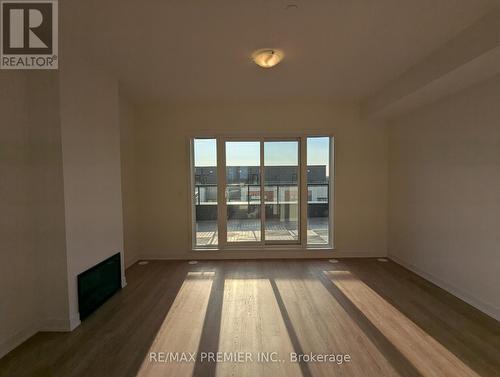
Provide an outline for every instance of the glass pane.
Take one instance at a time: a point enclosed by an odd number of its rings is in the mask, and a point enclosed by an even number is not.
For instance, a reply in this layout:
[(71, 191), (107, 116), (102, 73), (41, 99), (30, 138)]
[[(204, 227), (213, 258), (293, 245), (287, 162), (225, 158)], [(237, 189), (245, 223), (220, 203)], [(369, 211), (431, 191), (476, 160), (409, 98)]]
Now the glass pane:
[(265, 241), (299, 241), (299, 191), (298, 187), (299, 165), (299, 141), (269, 141), (264, 143), (264, 159), (265, 179), (264, 183), (265, 205)]
[(307, 219), (308, 217), (307, 228), (307, 243), (313, 245), (325, 245), (329, 244), (329, 205), (330, 179), (329, 175), (330, 147), (330, 137), (309, 137), (307, 140), (307, 180), (308, 202)]
[(261, 212), (260, 207), (261, 203), (260, 192), (260, 142), (235, 141), (233, 142), (226, 142), (226, 181), (227, 185), (226, 189), (227, 201), (227, 242), (261, 242)]
[(195, 181), (194, 194), (195, 216), (195, 227), (196, 233), (195, 242), (197, 247), (216, 246), (218, 242), (217, 213), (217, 152), (216, 139), (194, 139), (194, 169)]

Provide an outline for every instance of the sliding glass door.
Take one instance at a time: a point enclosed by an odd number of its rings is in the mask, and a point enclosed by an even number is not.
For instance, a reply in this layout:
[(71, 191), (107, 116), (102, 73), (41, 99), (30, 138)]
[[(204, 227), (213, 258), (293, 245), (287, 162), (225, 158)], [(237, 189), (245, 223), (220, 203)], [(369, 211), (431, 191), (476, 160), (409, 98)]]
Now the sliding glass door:
[(248, 246), (287, 245), (301, 247), (333, 247), (332, 220), (332, 159), (333, 138), (329, 136), (301, 136), (294, 138), (215, 138), (193, 139), (192, 146), (193, 247), (198, 248), (226, 248)]
[(256, 140), (224, 140), (224, 156), (225, 172), (224, 183), (225, 191), (223, 207), (225, 211), (225, 224), (226, 244), (267, 244), (298, 243), (300, 238), (299, 224), (300, 220), (299, 191), (299, 140), (273, 140), (260, 139)]
[(300, 173), (299, 164), (299, 140), (280, 140), (278, 141), (264, 141), (264, 172), (265, 230), (265, 241), (269, 243), (297, 243), (300, 237), (299, 230), (300, 212), (299, 199), (299, 177)]
[(262, 239), (261, 198), (261, 145), (260, 141), (225, 141), (225, 196), (226, 226), (227, 244), (255, 243), (260, 243)]

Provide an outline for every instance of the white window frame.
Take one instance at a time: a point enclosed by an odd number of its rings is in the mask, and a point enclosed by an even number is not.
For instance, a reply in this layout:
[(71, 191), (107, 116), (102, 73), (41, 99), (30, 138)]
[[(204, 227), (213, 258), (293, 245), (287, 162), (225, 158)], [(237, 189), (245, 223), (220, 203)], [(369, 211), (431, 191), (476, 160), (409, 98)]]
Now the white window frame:
[[(200, 251), (215, 250), (296, 250), (318, 251), (335, 250), (334, 218), (335, 198), (335, 135), (322, 132), (315, 133), (293, 134), (280, 134), (264, 135), (248, 134), (242, 135), (199, 133), (189, 136), (188, 140), (189, 146), (189, 199), (188, 197), (190, 209), (188, 218), (190, 231), (191, 249)], [(227, 243), (226, 193), (225, 184), (226, 180), (225, 157), (225, 141), (258, 141), (262, 144), (260, 149), (261, 213), (261, 242), (252, 242)], [(265, 185), (264, 178), (264, 141), (286, 141), (295, 140), (299, 142), (299, 169), (298, 186), (300, 194), (299, 198), (299, 241), (290, 241), (266, 243), (264, 230), (265, 222), (265, 203), (263, 190)], [(194, 139), (216, 139), (217, 153), (217, 181), (218, 217), (217, 221), (218, 231), (218, 245), (210, 246), (201, 246), (196, 244), (196, 212), (195, 194)], [(307, 224), (308, 202), (307, 175), (307, 139), (315, 137), (330, 137), (329, 192), (329, 244), (307, 244)]]

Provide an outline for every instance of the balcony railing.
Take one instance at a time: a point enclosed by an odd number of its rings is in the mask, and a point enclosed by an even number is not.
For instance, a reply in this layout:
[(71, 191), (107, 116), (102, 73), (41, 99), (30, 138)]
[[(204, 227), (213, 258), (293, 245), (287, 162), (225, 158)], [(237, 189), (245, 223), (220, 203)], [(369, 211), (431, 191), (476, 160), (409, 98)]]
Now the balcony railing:
[[(227, 205), (258, 205), (261, 201), (260, 185), (249, 185), (229, 184), (227, 188)], [(264, 200), (265, 204), (279, 205), (282, 204), (292, 204), (297, 203), (299, 194), (297, 185), (293, 184), (277, 184), (273, 185), (264, 185)], [(204, 184), (200, 185), (195, 185), (195, 202), (197, 206), (202, 205), (217, 205), (217, 185), (213, 184)], [(325, 204), (329, 203), (329, 184), (317, 184), (307, 184), (308, 198), (308, 204)]]

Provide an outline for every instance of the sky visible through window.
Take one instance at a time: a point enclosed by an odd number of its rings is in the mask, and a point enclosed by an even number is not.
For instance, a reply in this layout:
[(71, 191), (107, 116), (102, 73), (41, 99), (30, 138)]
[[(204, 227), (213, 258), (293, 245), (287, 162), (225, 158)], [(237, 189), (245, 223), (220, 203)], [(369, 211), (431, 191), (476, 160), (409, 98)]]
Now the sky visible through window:
[(264, 162), (265, 166), (298, 166), (299, 155), (298, 150), (299, 145), (298, 141), (270, 141), (268, 142), (264, 142)]
[(217, 158), (216, 139), (194, 139), (194, 147), (195, 167), (213, 167), (217, 166)]
[[(260, 163), (260, 142), (226, 142), (226, 154), (227, 166), (258, 166)], [(266, 165), (281, 166), (292, 165), (291, 161), (297, 161), (297, 144), (294, 142), (273, 142), (265, 151), (265, 159)], [(329, 172), (329, 137), (307, 137), (307, 165), (326, 165)], [(195, 167), (217, 166), (217, 156), (216, 143), (216, 139), (194, 139), (194, 147)]]
[(330, 171), (329, 166), (329, 161), (330, 157), (329, 155), (330, 137), (307, 137), (307, 165), (326, 165), (326, 175), (328, 176)]
[(226, 142), (226, 166), (260, 166), (260, 142), (252, 142), (241, 141), (239, 142)]

